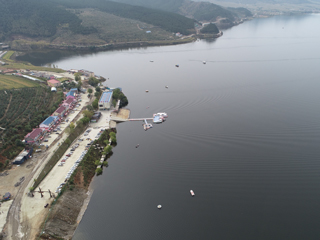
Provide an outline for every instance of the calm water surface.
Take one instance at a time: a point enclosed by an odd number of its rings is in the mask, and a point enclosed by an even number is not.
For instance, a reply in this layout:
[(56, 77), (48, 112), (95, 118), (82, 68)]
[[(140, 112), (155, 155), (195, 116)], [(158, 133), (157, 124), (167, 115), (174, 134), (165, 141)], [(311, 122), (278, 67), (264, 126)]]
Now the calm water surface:
[[(74, 236), (75, 240), (89, 240), (106, 239), (115, 240), (212, 239), (221, 240), (320, 239), (320, 30), (320, 15), (308, 15), (254, 20), (225, 31), (224, 36), (214, 41), (200, 41), (183, 45), (134, 49), (79, 55), (51, 62), (65, 69), (88, 69), (109, 79), (106, 83), (112, 87), (122, 87), (129, 100), (132, 117), (149, 117), (155, 112), (164, 111), (169, 115), (168, 121), (145, 132), (139, 122), (118, 124), (118, 145), (102, 176), (96, 177), (92, 183), (93, 195), (87, 210)], [(190, 188), (195, 191), (196, 196), (192, 198), (189, 192)], [(158, 204), (164, 205), (161, 210), (156, 209)], [(139, 142), (140, 148), (134, 148)]]

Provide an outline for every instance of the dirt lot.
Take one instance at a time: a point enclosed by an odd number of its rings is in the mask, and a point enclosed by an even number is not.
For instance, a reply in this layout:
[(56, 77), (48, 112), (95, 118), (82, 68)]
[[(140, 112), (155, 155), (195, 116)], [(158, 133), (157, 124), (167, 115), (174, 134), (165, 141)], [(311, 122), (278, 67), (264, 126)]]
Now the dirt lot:
[(76, 228), (78, 224), (77, 219), (82, 206), (83, 206), (84, 200), (88, 197), (87, 190), (83, 188), (77, 187), (71, 191), (67, 191), (58, 199), (57, 203), (52, 208), (52, 212), (49, 217), (46, 226), (43, 230), (44, 234), (40, 237), (44, 239), (49, 239), (49, 235), (54, 236), (64, 236), (64, 239), (71, 239)]

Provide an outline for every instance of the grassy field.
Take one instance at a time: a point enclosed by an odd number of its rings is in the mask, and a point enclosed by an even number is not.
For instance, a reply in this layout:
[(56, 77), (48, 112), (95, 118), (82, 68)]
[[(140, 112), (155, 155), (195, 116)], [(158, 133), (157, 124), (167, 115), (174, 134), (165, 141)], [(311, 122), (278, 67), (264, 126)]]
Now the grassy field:
[(65, 70), (57, 68), (52, 68), (37, 66), (35, 66), (29, 63), (15, 62), (7, 62), (8, 65), (7, 65), (0, 67), (0, 69), (27, 69), (39, 71), (45, 71), (61, 73), (62, 72), (66, 72)]
[(65, 70), (57, 68), (51, 68), (47, 67), (35, 66), (29, 63), (21, 62), (17, 62), (13, 59), (15, 52), (16, 51), (9, 51), (2, 57), (2, 61), (6, 62), (8, 64), (0, 67), (0, 69), (27, 69), (39, 71), (47, 71), (61, 73), (61, 72), (65, 72)]
[(9, 75), (0, 75), (0, 90), (11, 89), (34, 87), (38, 87), (39, 85), (37, 82), (20, 77)]
[(11, 56), (13, 55), (14, 51), (9, 51), (1, 58), (7, 62), (11, 62), (14, 60), (11, 60)]

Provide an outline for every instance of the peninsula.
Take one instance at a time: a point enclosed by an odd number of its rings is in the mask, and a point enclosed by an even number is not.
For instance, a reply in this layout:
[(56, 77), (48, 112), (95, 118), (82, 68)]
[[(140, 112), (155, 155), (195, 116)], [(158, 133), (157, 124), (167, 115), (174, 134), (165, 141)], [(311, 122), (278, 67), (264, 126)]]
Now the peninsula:
[[(1, 128), (0, 133), (2, 137), (0, 153), (1, 158), (0, 191), (3, 197), (0, 209), (2, 213), (0, 219), (1, 236), (7, 239), (35, 239), (40, 236), (42, 238), (58, 239), (63, 236), (71, 238), (82, 216), (89, 201), (92, 191), (89, 187), (92, 178), (95, 174), (99, 175), (108, 164), (108, 159), (112, 154), (112, 148), (116, 146), (116, 123), (109, 119), (114, 118), (129, 118), (130, 110), (121, 108), (128, 104), (128, 100), (119, 88), (112, 88), (101, 85), (104, 78), (98, 77), (92, 72), (85, 70), (71, 70), (67, 71), (60, 69), (39, 68), (28, 64), (27, 68), (4, 68), (9, 65), (17, 67), (17, 63), (11, 60), (12, 52), (5, 52), (2, 59), (7, 65), (0, 67), (0, 96), (5, 107), (1, 113)], [(33, 95), (36, 91), (39, 101), (32, 113), (36, 116), (43, 111), (42, 115), (32, 120), (23, 117), (23, 112), (15, 111), (15, 99), (23, 91), (32, 93), (24, 96), (26, 105), (23, 110), (27, 111), (34, 101)], [(11, 140), (9, 134), (16, 128), (28, 132), (22, 139), (16, 135), (15, 145), (10, 145)], [(12, 112), (23, 123), (30, 127), (22, 129), (17, 125), (8, 123)], [(104, 102), (109, 101), (102, 109), (99, 107), (102, 97)], [(108, 93), (108, 99), (104, 99), (104, 93)], [(50, 114), (46, 114), (42, 109), (46, 108)]]

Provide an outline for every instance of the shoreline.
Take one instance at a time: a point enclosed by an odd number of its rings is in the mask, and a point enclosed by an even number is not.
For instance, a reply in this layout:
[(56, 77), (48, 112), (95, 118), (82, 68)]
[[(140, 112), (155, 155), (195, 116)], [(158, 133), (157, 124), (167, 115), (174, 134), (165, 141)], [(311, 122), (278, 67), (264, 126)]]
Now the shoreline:
[(193, 34), (180, 39), (165, 41), (167, 40), (144, 41), (131, 42), (113, 43), (108, 43), (101, 45), (77, 45), (57, 44), (43, 43), (39, 46), (37, 41), (13, 40), (10, 45), (12, 46), (9, 50), (18, 51), (25, 51), (48, 50), (70, 50), (74, 51), (75, 50), (86, 51), (90, 50), (91, 51), (100, 51), (117, 50), (127, 48), (145, 47), (156, 46), (178, 45), (192, 42), (197, 40), (197, 35)]
[[(42, 230), (38, 231), (39, 237), (49, 238), (54, 239), (60, 239), (63, 235), (67, 239), (71, 239), (79, 226), (90, 202), (94, 192), (94, 190), (91, 185), (94, 178), (97, 174), (95, 173), (92, 178), (88, 179), (88, 185), (85, 184), (83, 180), (84, 174), (83, 170), (80, 164), (75, 173), (74, 178), (71, 177), (69, 181), (66, 183), (65, 188), (62, 192), (63, 194), (54, 200), (52, 206), (46, 216), (43, 220), (41, 225), (43, 226)], [(130, 113), (130, 109), (121, 109), (117, 115), (122, 118), (128, 118)], [(91, 123), (88, 128), (98, 129), (102, 127), (103, 121), (105, 119), (101, 119), (96, 123)], [(105, 128), (106, 131), (111, 131), (116, 127), (110, 123), (109, 128)], [(74, 183), (74, 189), (70, 189), (70, 181)], [(107, 154), (107, 161), (113, 155)], [(76, 202), (70, 206), (69, 203), (71, 200)], [(114, 118), (114, 113), (112, 113), (112, 114)], [(106, 169), (104, 167), (104, 172)], [(96, 169), (96, 166), (93, 167)]]

